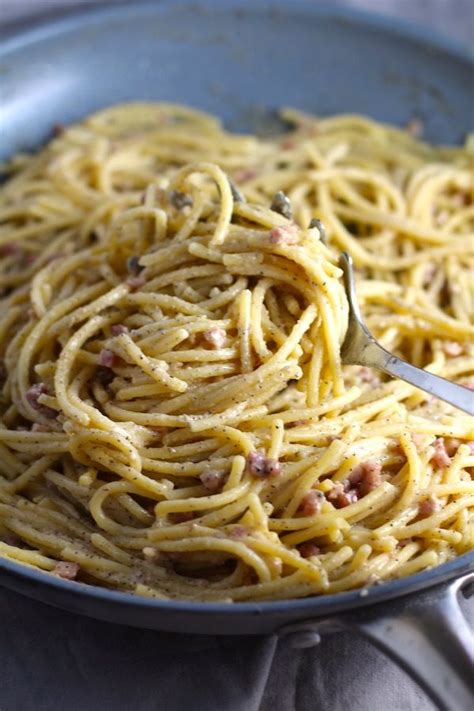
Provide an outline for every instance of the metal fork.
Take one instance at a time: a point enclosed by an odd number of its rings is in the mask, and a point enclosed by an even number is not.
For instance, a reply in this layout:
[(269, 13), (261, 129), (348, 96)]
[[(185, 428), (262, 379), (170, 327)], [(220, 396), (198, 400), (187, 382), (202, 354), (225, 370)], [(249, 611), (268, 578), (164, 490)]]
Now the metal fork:
[(379, 344), (367, 328), (362, 317), (356, 295), (352, 257), (346, 252), (342, 252), (339, 263), (344, 273), (344, 282), (349, 305), (349, 323), (347, 332), (341, 348), (341, 357), (344, 364), (358, 365), (376, 368), (394, 377), (399, 378), (411, 384), (469, 414), (474, 416), (474, 392), (468, 388), (452, 382), (414, 366), (406, 362), (389, 352)]

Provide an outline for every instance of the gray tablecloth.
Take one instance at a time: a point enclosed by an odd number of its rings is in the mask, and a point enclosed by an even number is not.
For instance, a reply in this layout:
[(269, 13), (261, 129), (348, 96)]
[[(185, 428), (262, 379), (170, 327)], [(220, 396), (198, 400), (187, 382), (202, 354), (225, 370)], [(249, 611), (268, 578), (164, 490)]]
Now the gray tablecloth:
[(425, 695), (391, 662), (364, 640), (349, 633), (337, 634), (324, 638), (319, 646), (308, 650), (294, 650), (286, 643), (270, 638), (235, 638), (174, 635), (123, 627), (72, 615), (26, 599), (10, 592), (2, 591), (0, 598), (2, 620), (1, 627), (0, 707), (2, 711), (222, 711), (405, 711), (430, 711), (434, 708)]
[[(0, 590), (0, 711), (209, 711), (428, 711), (434, 708), (422, 691), (395, 665), (363, 639), (348, 633), (325, 637), (317, 648), (296, 651), (273, 638), (227, 638), (172, 635), (117, 626), (69, 614), (32, 601), (5, 590)], [(473, 41), (474, 0), (339, 0), (340, 4), (354, 5), (418, 20), (452, 35), (462, 42)], [(91, 0), (63, 2), (55, 0), (0, 0), (0, 18), (5, 22), (47, 10), (78, 4), (92, 4)]]

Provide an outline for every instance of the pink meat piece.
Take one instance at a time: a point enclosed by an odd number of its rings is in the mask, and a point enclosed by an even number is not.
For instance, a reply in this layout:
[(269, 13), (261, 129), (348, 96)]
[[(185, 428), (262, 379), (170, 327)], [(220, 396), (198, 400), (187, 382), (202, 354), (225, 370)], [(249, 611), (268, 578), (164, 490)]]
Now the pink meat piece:
[(146, 280), (144, 276), (138, 275), (134, 276), (132, 275), (127, 278), (126, 282), (128, 286), (129, 286), (131, 290), (135, 290), (141, 288), (146, 282)]
[(337, 482), (333, 488), (328, 494), (327, 498), (338, 508), (343, 508), (353, 503), (357, 502), (359, 497), (357, 488), (350, 488), (350, 483), (345, 483), (344, 486), (341, 482)]
[(249, 534), (249, 530), (245, 527), (240, 525), (235, 525), (231, 528), (230, 532), (230, 536), (233, 538), (240, 539), (245, 537)]
[(364, 366), (360, 368), (358, 375), (361, 381), (369, 384), (374, 387), (378, 387), (381, 383), (381, 381), (372, 368), (369, 368)]
[(446, 449), (445, 442), (444, 438), (437, 438), (434, 443), (434, 453), (431, 459), (431, 461), (436, 467), (440, 469), (450, 466), (451, 460)]
[(460, 439), (454, 438), (444, 438), (444, 446), (447, 453), (450, 458), (455, 455), (459, 447), (462, 443)]
[(449, 456), (452, 457), (456, 454), (459, 447), (463, 444), (467, 445), (474, 452), (474, 441), (463, 441), (457, 438), (445, 438), (444, 442), (446, 451)]
[(446, 355), (453, 357), (457, 357), (463, 353), (463, 346), (459, 343), (455, 341), (446, 341), (443, 345), (443, 349)]
[(58, 561), (53, 569), (53, 573), (64, 579), (71, 580), (75, 580), (80, 570), (80, 566), (76, 563), (63, 561)]
[(15, 242), (7, 242), (0, 246), (0, 257), (19, 256), (24, 252), (21, 246)]
[(247, 458), (247, 471), (254, 476), (264, 478), (278, 476), (281, 472), (281, 465), (278, 460), (266, 457), (265, 453), (261, 450), (257, 450), (250, 453)]
[(215, 349), (220, 349), (224, 346), (226, 341), (227, 335), (225, 330), (219, 327), (213, 327), (203, 332), (203, 336), (207, 343), (208, 343)]
[(207, 470), (202, 473), (199, 478), (206, 490), (210, 492), (215, 492), (221, 488), (225, 477), (225, 473), (221, 471)]
[(269, 235), (269, 239), (272, 244), (293, 244), (297, 243), (298, 239), (298, 228), (294, 224), (284, 225), (275, 227), (271, 229)]
[(425, 441), (425, 435), (418, 433), (414, 433), (411, 438), (418, 452), (423, 451), (423, 449)]
[(340, 494), (344, 493), (344, 487), (342, 483), (340, 482), (335, 482), (333, 487), (327, 494), (327, 499), (330, 501), (335, 502)]
[(112, 368), (117, 367), (120, 363), (120, 358), (112, 350), (108, 349), (102, 349), (99, 354), (98, 363), (101, 366), (108, 368)]
[(381, 472), (382, 468), (380, 463), (373, 460), (367, 460), (356, 467), (351, 473), (348, 478), (350, 488), (356, 488), (358, 495), (362, 497), (379, 486), (382, 482)]
[(259, 171), (257, 169), (248, 168), (242, 169), (237, 171), (234, 176), (236, 181), (240, 183), (244, 183), (249, 181), (253, 179), (259, 175)]
[(128, 327), (122, 324), (115, 324), (111, 326), (111, 332), (113, 336), (118, 336), (120, 335), (129, 333), (129, 331)]
[(39, 402), (40, 396), (48, 393), (47, 386), (41, 382), (33, 385), (26, 391), (26, 400), (34, 410), (46, 417), (51, 419), (57, 417), (57, 412), (51, 408)]
[(299, 509), (305, 516), (311, 516), (319, 514), (321, 511), (322, 503), (324, 499), (324, 495), (319, 491), (314, 489), (307, 492), (303, 497), (300, 504)]
[(451, 196), (452, 203), (457, 207), (463, 207), (470, 204), (471, 202), (470, 195), (466, 193), (460, 192), (457, 193)]
[(338, 495), (336, 502), (338, 508), (343, 508), (354, 503), (358, 501), (359, 497), (357, 489), (349, 489)]
[(161, 443), (163, 438), (168, 432), (168, 428), (163, 426), (154, 426), (156, 427), (149, 426), (148, 428), (153, 434), (155, 443)]
[(320, 548), (316, 544), (311, 541), (307, 541), (298, 546), (299, 553), (303, 558), (307, 558), (318, 555), (320, 552)]
[(435, 513), (441, 509), (441, 504), (435, 495), (430, 495), (429, 497), (421, 502), (418, 509), (419, 516), (425, 518), (430, 516)]
[(41, 406), (38, 402), (38, 398), (43, 394), (47, 394), (47, 388), (44, 383), (40, 382), (33, 385), (26, 391), (26, 399), (33, 409), (39, 410)]

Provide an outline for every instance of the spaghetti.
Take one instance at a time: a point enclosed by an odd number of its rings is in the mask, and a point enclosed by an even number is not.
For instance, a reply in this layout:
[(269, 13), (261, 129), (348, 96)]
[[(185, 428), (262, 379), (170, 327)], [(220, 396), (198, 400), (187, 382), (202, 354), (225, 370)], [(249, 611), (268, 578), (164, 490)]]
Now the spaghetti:
[(357, 269), (358, 294), (367, 324), (384, 346), (419, 366), (473, 387), (473, 174), (470, 148), (432, 148), (402, 131), (353, 115), (319, 119), (289, 109), (282, 115), (294, 128), (282, 136), (264, 139), (228, 134), (211, 116), (179, 106), (135, 104), (108, 109), (62, 131), (37, 156), (17, 155), (8, 167), (10, 177), (0, 190), (0, 380), (0, 556), (67, 578), (159, 598), (236, 601), (292, 598), (362, 587), (432, 567), (473, 548), (473, 419), (403, 382), (387, 380), (366, 368), (341, 365), (339, 351), (347, 325), (347, 304), (336, 260), (341, 248), (351, 252)]

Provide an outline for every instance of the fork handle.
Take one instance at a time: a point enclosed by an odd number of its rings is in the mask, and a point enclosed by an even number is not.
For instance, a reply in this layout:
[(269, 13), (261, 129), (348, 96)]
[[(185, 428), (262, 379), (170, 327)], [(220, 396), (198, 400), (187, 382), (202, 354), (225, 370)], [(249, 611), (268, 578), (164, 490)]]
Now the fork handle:
[(468, 388), (414, 366), (406, 362), (385, 350), (379, 343), (371, 339), (371, 344), (364, 349), (360, 364), (377, 368), (394, 377), (399, 378), (415, 386), (436, 397), (445, 401), (469, 414), (474, 416), (474, 392)]

